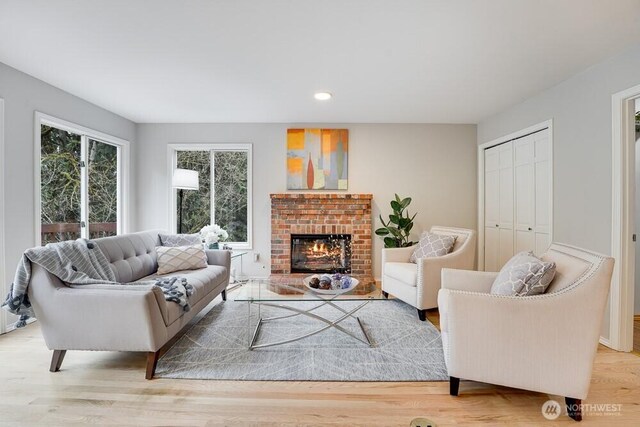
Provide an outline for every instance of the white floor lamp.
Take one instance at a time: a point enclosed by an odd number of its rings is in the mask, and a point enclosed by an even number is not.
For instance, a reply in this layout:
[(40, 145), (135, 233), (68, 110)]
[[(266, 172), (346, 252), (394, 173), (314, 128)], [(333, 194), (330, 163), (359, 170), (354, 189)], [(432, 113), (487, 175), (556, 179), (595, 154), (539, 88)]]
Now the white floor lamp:
[(183, 215), (183, 190), (199, 190), (199, 179), (198, 172), (196, 171), (184, 169), (175, 169), (173, 173), (172, 182), (172, 187), (179, 190), (179, 224), (178, 233), (182, 233)]

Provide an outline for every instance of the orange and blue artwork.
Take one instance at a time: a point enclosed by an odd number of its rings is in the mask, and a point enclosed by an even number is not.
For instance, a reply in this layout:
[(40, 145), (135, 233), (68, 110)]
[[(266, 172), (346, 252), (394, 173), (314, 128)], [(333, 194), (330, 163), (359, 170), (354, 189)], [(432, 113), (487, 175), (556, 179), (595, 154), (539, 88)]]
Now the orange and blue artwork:
[(347, 190), (348, 184), (348, 150), (349, 136), (348, 129), (287, 129), (287, 189), (292, 190)]

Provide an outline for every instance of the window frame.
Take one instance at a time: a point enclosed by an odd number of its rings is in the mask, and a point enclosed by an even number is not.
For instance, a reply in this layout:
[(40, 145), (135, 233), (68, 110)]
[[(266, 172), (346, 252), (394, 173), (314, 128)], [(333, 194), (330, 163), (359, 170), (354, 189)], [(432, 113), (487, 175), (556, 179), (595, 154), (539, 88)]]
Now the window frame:
[[(41, 246), (42, 242), (41, 235), (41, 217), (42, 213), (41, 188), (41, 129), (43, 125), (53, 127), (65, 131), (81, 135), (82, 152), (81, 159), (84, 159), (88, 140), (93, 140), (118, 147), (118, 163), (117, 190), (118, 194), (117, 207), (117, 234), (127, 233), (129, 229), (129, 191), (130, 175), (129, 171), (130, 159), (130, 142), (126, 140), (36, 111), (34, 122), (34, 175), (35, 233), (34, 246)], [(81, 216), (86, 222), (86, 236), (89, 232), (88, 209), (88, 168), (87, 172), (81, 174), (81, 192), (86, 195), (80, 207), (81, 211)], [(85, 233), (81, 227), (81, 234)], [(87, 168), (89, 164), (85, 162)]]
[[(213, 174), (215, 170), (215, 165), (213, 159), (213, 153), (216, 151), (247, 151), (247, 242), (224, 242), (230, 245), (234, 249), (253, 250), (253, 215), (252, 202), (253, 198), (252, 175), (253, 168), (252, 163), (252, 143), (173, 143), (168, 145), (168, 155), (167, 176), (169, 196), (169, 215), (168, 219), (169, 229), (172, 233), (177, 233), (177, 190), (172, 187), (171, 183), (173, 171), (177, 166), (177, 151), (210, 151), (211, 173)], [(212, 180), (211, 195), (210, 224), (215, 224), (215, 192)]]

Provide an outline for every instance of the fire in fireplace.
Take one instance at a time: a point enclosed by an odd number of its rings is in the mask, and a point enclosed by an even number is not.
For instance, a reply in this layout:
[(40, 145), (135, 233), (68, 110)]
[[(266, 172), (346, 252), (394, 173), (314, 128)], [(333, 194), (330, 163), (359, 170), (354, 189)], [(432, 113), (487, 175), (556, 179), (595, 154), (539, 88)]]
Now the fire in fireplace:
[(351, 273), (351, 234), (293, 234), (291, 237), (291, 273)]

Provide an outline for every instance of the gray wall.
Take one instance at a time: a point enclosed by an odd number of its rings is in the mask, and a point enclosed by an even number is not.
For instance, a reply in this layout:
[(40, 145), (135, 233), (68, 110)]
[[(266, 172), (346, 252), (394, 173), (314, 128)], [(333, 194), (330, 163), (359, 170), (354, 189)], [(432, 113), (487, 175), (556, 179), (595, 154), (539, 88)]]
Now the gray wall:
[[(640, 84), (640, 44), (590, 68), (553, 87), (478, 124), (478, 143), (483, 143), (543, 121), (553, 118), (554, 134), (554, 240), (580, 246), (606, 254), (611, 254), (612, 176), (612, 110), (612, 94)], [(605, 316), (604, 335), (608, 337), (608, 312)]]
[[(138, 196), (136, 206), (138, 229), (169, 228), (167, 210), (170, 181), (167, 169), (167, 143), (253, 143), (253, 232), (254, 250), (260, 253), (261, 261), (255, 264), (252, 257), (245, 257), (244, 264), (245, 273), (256, 275), (268, 275), (270, 247), (270, 193), (286, 192), (286, 129), (292, 127), (337, 127), (350, 129), (349, 158), (349, 193), (373, 193), (374, 219), (381, 212), (386, 216), (389, 212), (388, 204), (395, 191), (402, 196), (412, 196), (411, 212), (419, 212), (415, 226), (416, 234), (434, 224), (477, 228), (477, 194), (476, 125), (309, 124), (140, 124), (136, 138), (139, 160), (137, 166)], [(374, 276), (380, 277), (380, 254), (383, 246), (380, 238), (374, 237)]]
[[(5, 184), (5, 259), (6, 266), (2, 273), (7, 285), (11, 283), (16, 266), (23, 251), (34, 245), (35, 239), (34, 186), (34, 112), (37, 111), (131, 141), (131, 152), (135, 153), (135, 127), (134, 123), (3, 64), (0, 62), (0, 98), (5, 99), (5, 170), (3, 171)], [(132, 191), (135, 186), (132, 178)]]

